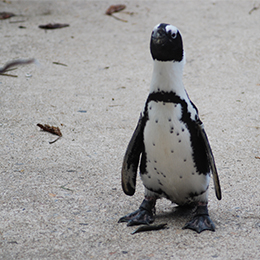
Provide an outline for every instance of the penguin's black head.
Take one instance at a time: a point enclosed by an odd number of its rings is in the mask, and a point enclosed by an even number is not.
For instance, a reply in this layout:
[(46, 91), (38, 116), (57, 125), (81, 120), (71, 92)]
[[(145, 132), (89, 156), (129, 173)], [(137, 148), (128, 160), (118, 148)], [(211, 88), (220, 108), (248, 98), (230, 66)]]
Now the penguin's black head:
[(180, 62), (183, 58), (183, 49), (182, 38), (177, 28), (172, 25), (168, 24), (161, 23), (154, 28), (151, 37), (150, 47), (152, 58), (161, 61), (175, 61)]

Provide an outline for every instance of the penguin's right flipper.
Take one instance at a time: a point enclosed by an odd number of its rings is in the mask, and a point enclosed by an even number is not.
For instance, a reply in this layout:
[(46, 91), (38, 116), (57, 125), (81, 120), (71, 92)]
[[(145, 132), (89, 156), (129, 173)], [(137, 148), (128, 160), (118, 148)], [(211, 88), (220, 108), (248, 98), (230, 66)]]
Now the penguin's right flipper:
[(136, 181), (137, 172), (140, 156), (140, 155), (143, 151), (144, 148), (143, 141), (144, 117), (141, 115), (138, 122), (137, 126), (129, 143), (124, 157), (121, 173), (121, 178), (123, 191), (128, 195), (131, 196), (135, 193)]

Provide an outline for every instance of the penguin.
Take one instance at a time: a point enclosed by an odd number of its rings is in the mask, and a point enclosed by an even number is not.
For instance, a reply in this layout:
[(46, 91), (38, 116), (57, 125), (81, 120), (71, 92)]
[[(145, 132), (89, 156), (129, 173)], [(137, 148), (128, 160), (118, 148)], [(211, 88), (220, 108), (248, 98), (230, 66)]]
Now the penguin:
[(213, 154), (202, 122), (199, 117), (198, 110), (187, 94), (182, 81), (183, 69), (185, 62), (185, 54), (181, 34), (175, 26), (165, 23), (161, 23), (154, 27), (151, 35), (150, 46), (151, 55), (153, 59), (153, 71), (149, 94), (135, 130), (129, 143), (124, 156), (121, 173), (122, 188), (125, 194), (131, 196), (135, 194), (137, 172), (139, 165), (141, 179), (145, 189), (144, 199), (138, 210), (119, 219), (119, 222), (127, 222), (129, 226), (152, 223), (155, 219), (155, 207), (157, 199), (165, 198), (180, 206), (189, 206), (194, 207), (194, 213), (192, 218), (182, 229), (190, 229), (200, 233), (205, 230), (215, 231), (215, 226), (209, 216), (208, 209), (208, 192), (211, 175), (213, 176), (216, 198), (221, 201), (221, 188)]

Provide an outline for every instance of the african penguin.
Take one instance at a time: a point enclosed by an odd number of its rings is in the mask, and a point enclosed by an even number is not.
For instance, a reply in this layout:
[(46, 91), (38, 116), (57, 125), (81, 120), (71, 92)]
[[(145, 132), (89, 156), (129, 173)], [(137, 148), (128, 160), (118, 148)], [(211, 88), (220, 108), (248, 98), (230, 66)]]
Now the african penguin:
[[(186, 205), (192, 205), (196, 207), (193, 219), (183, 227), (194, 230), (199, 233), (205, 230), (215, 231), (215, 227), (209, 216), (207, 206), (210, 177), (212, 173), (217, 198), (221, 200), (221, 192), (219, 180), (212, 152), (202, 123), (199, 118), (196, 106), (191, 102), (182, 82), (182, 77), (185, 58), (181, 34), (177, 28), (169, 24), (162, 23), (153, 28), (150, 44), (150, 49), (154, 65), (150, 90), (148, 97), (136, 128), (129, 143), (124, 157), (122, 169), (122, 186), (125, 193), (132, 196), (135, 191), (137, 171), (139, 165), (141, 178), (145, 189), (145, 197), (139, 209), (121, 218), (118, 222), (128, 222), (128, 226), (142, 224), (149, 224), (154, 221), (154, 217), (156, 200), (164, 197), (181, 206)], [(139, 164), (140, 155), (141, 159)]]

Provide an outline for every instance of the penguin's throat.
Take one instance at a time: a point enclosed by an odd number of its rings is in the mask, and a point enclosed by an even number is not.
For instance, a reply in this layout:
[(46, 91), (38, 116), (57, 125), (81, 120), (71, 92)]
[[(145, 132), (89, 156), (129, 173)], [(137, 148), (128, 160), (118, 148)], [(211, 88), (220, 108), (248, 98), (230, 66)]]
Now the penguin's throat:
[(173, 61), (163, 62), (155, 60), (154, 59), (154, 64), (152, 80), (150, 88), (150, 93), (157, 92), (173, 92), (180, 96), (181, 96), (185, 95), (185, 91), (182, 80), (184, 61), (178, 62), (171, 62)]

